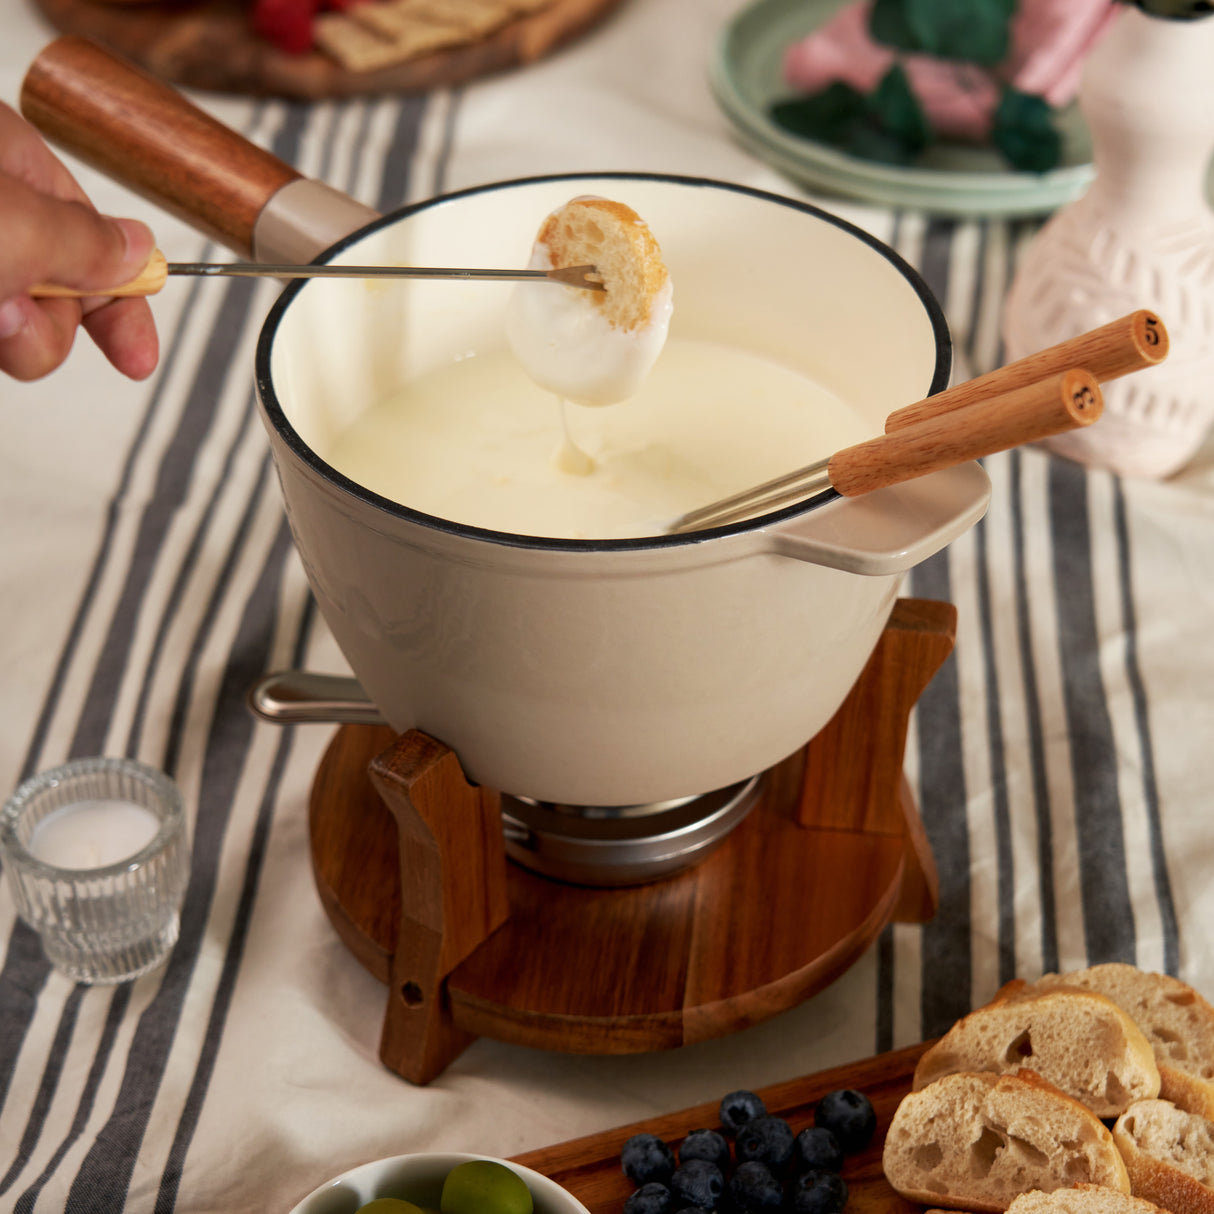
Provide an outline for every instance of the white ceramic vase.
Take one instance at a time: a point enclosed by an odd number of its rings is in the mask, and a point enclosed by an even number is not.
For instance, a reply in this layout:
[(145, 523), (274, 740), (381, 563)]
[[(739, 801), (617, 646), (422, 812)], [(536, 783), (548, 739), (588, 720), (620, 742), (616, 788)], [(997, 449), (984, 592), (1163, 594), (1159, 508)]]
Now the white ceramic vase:
[(1035, 237), (1020, 262), (1005, 308), (1004, 339), (1009, 361), (1146, 306), (1157, 312), (1167, 327), (1172, 347), (1165, 363), (1105, 385), (1105, 413), (1098, 425), (1047, 441), (1050, 447), (1074, 459), (1128, 476), (1162, 478), (1182, 468), (1214, 425), (1214, 221), (1205, 190), (1214, 136), (1214, 18), (1178, 20), (1150, 16), (1128, 5), (1086, 62), (1079, 100), (1092, 134), (1095, 179), (1085, 195), (1053, 216)]

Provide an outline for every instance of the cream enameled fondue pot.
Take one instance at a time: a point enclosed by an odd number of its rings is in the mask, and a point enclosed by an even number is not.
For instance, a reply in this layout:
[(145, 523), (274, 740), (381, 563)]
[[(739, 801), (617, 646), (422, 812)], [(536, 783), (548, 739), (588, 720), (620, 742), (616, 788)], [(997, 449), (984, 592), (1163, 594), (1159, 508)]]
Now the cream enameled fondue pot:
[[(862, 669), (887, 619), (904, 572), (967, 530), (985, 511), (990, 483), (973, 463), (854, 499), (787, 508), (751, 521), (700, 533), (635, 540), (546, 539), (480, 529), (425, 515), (353, 483), (324, 459), (334, 437), (355, 415), (407, 381), (459, 358), (504, 347), (503, 315), (508, 289), (497, 283), (411, 281), (378, 291), (357, 280), (288, 285), (266, 318), (256, 356), (257, 390), (295, 542), (322, 613), (358, 680), (394, 729), (418, 728), (454, 748), (470, 779), (514, 795), (574, 805), (626, 805), (666, 800), (723, 787), (769, 767), (801, 746), (829, 720)], [(237, 219), (214, 203), (197, 208), (177, 175), (133, 169), (130, 148), (113, 155), (107, 131), (125, 129), (98, 99), (97, 52), (70, 41), (49, 47), (26, 80), (26, 112), (53, 137), (260, 260), (502, 267), (523, 265), (541, 218), (576, 194), (599, 194), (631, 205), (658, 237), (676, 289), (671, 336), (708, 339), (762, 355), (822, 382), (863, 415), (877, 435), (887, 413), (946, 385), (950, 341), (940, 308), (916, 273), (883, 244), (816, 207), (726, 183), (646, 174), (573, 175), (504, 182), (436, 198), (381, 218), (257, 152)], [(208, 118), (182, 118), (180, 97), (143, 80), (139, 85), (166, 131), (160, 158), (189, 141), (192, 123), (219, 139)]]

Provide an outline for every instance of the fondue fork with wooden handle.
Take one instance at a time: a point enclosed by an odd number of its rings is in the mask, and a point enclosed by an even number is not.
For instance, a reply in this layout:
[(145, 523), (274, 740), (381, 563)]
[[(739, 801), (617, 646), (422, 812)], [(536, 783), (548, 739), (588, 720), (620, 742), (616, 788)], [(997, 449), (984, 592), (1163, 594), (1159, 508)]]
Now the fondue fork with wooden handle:
[(1087, 370), (1075, 368), (1030, 384), (906, 424), (794, 472), (683, 515), (666, 528), (673, 533), (695, 531), (739, 521), (788, 505), (804, 506), (813, 501), (857, 496), (1095, 422), (1103, 410), (1103, 399), (1097, 379)]
[(153, 295), (161, 291), (169, 276), (222, 277), (272, 277), (282, 279), (311, 278), (383, 278), (493, 280), (544, 280), (589, 290), (604, 291), (606, 286), (595, 277), (595, 266), (587, 265), (540, 270), (453, 268), (377, 265), (371, 266), (244, 263), (171, 263), (156, 249), (135, 279), (110, 287), (86, 290), (38, 283), (28, 293), (36, 298), (124, 297)]

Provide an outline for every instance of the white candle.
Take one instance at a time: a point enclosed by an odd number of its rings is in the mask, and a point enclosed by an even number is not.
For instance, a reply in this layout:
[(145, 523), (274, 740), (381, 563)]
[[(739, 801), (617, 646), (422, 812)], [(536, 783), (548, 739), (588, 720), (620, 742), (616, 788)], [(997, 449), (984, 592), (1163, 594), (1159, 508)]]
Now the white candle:
[(110, 799), (94, 799), (70, 803), (53, 812), (36, 827), (28, 846), (30, 853), (44, 863), (61, 868), (82, 869), (97, 868), (119, 862), (135, 854), (153, 839), (159, 827), (159, 819), (152, 811), (130, 802)]

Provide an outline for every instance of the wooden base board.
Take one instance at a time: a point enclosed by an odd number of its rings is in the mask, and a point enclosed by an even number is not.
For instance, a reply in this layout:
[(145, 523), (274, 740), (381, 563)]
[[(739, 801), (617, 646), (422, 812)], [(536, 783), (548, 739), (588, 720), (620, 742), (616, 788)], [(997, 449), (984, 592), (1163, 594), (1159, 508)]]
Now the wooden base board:
[[(813, 1110), (817, 1101), (829, 1091), (850, 1088), (864, 1092), (873, 1103), (878, 1123), (874, 1138), (865, 1150), (847, 1158), (842, 1173), (850, 1191), (846, 1214), (921, 1214), (921, 1207), (898, 1195), (886, 1181), (881, 1165), (881, 1154), (886, 1132), (898, 1103), (910, 1091), (914, 1066), (928, 1045), (921, 1044), (758, 1089), (770, 1113), (787, 1119), (796, 1134), (813, 1124)], [(620, 1149), (634, 1133), (651, 1132), (673, 1148), (693, 1129), (719, 1127), (718, 1103), (711, 1102), (516, 1156), (516, 1161), (548, 1176), (573, 1193), (593, 1214), (619, 1214), (632, 1187), (620, 1168)]]
[(759, 804), (701, 864), (666, 879), (626, 889), (590, 889), (544, 878), (505, 861), (496, 794), (467, 785), (453, 751), (415, 731), (397, 738), (380, 726), (345, 726), (338, 732), (316, 775), (310, 809), (313, 866), (320, 898), (334, 926), (360, 962), (389, 987), (381, 1056), (387, 1066), (415, 1082), (429, 1082), (476, 1036), (569, 1052), (626, 1053), (669, 1048), (737, 1031), (796, 1005), (846, 971), (890, 920), (922, 921), (935, 913), (936, 881), (930, 853), (901, 769), (908, 713), (952, 646), (956, 612), (947, 604), (901, 600), (867, 667), (834, 719), (806, 748), (769, 772)]
[(475, 43), (427, 54), (400, 64), (369, 72), (351, 73), (320, 52), (289, 56), (255, 35), (250, 27), (246, 0), (169, 0), (159, 3), (108, 3), (103, 0), (34, 0), (44, 15), (61, 33), (86, 36), (173, 85), (212, 91), (277, 96), (300, 100), (405, 93), (450, 86), (518, 67), (547, 55), (589, 30), (618, 6), (622, 0), (557, 0), (533, 14), (518, 18)]

